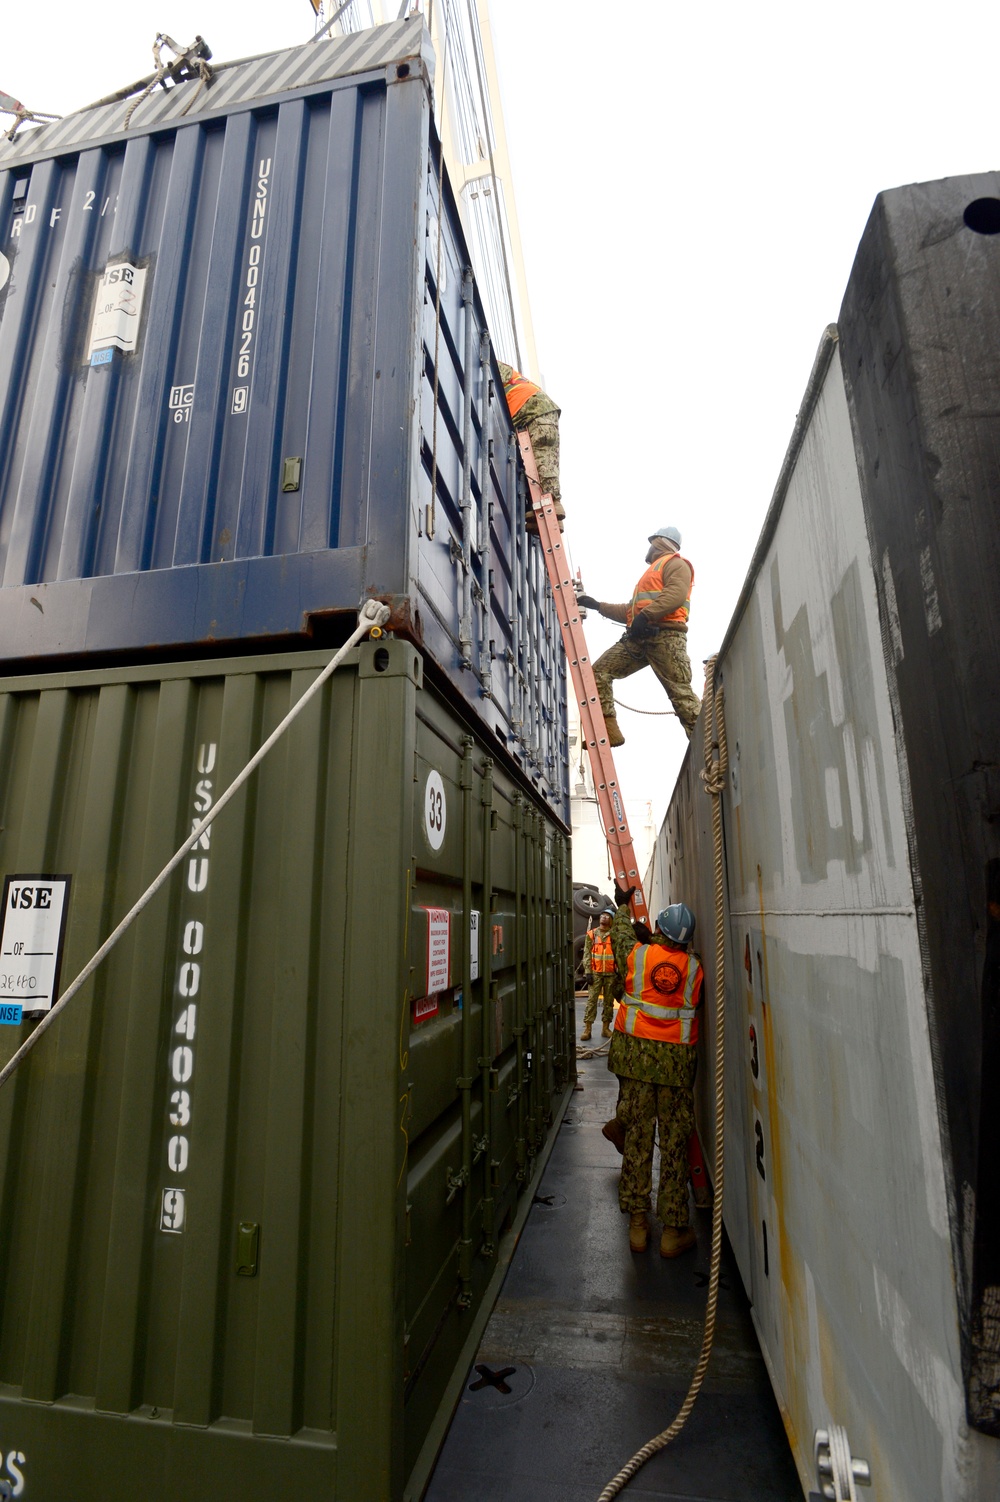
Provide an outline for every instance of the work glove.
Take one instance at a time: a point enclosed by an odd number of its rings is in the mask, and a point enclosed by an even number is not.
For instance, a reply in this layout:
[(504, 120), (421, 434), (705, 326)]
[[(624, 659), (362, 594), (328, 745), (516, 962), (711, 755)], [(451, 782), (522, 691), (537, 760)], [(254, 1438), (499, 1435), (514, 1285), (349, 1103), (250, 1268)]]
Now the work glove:
[(648, 612), (642, 611), (634, 616), (628, 634), (633, 640), (638, 641), (646, 640), (657, 634), (659, 627), (657, 623), (650, 619)]
[(654, 936), (652, 930), (646, 925), (638, 920), (634, 920), (632, 926), (637, 942), (641, 944), (649, 944), (653, 942)]
[(576, 598), (577, 604), (581, 607), (587, 609), (591, 609), (600, 612), (600, 602), (593, 597), (586, 594), (579, 594)]
[(628, 904), (636, 888), (633, 886), (626, 890), (619, 887), (616, 882), (614, 890), (614, 894), (616, 906), (620, 907)]

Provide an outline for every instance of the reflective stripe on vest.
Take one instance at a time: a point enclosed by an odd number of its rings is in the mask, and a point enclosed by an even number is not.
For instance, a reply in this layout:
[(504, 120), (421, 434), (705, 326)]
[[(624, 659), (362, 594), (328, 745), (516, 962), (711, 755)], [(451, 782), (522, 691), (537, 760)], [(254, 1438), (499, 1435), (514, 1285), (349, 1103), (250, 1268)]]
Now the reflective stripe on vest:
[(590, 963), (592, 972), (596, 974), (609, 974), (614, 972), (615, 967), (610, 930), (606, 936), (595, 930), (591, 930), (591, 937), (592, 946)]
[[(616, 1030), (659, 1041), (694, 1045), (698, 1041), (697, 997), (701, 968), (698, 956), (659, 944), (635, 945), (629, 957), (625, 982), (626, 994), (619, 1008), (615, 1023)], [(676, 971), (676, 983), (672, 993), (678, 998), (674, 1003), (659, 999), (670, 993), (662, 988), (670, 979), (661, 972), (664, 965)]]
[(519, 372), (512, 369), (511, 379), (503, 384), (510, 416), (513, 418), (529, 400), (540, 392), (541, 388), (527, 379)]
[(626, 624), (630, 627), (636, 614), (643, 610), (649, 609), (653, 598), (663, 590), (663, 570), (666, 563), (675, 558), (681, 558), (692, 571), (686, 601), (667, 615), (654, 617), (660, 625), (680, 624), (686, 625), (689, 617), (691, 596), (694, 580), (694, 569), (689, 560), (675, 552), (663, 555), (650, 566), (639, 580), (631, 601), (626, 608)]

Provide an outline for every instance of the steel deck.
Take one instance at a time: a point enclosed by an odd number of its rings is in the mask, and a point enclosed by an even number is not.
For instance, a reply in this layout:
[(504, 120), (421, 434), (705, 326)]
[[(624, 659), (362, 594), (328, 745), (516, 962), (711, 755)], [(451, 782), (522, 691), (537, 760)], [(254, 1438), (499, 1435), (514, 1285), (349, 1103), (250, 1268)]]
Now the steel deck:
[[(579, 1061), (580, 1092), (573, 1099), (427, 1491), (425, 1502), (591, 1502), (634, 1452), (671, 1422), (683, 1398), (700, 1349), (708, 1273), (710, 1212), (693, 1212), (700, 1237), (696, 1251), (670, 1263), (660, 1259), (653, 1235), (646, 1255), (633, 1256), (627, 1246), (627, 1222), (617, 1209), (618, 1155), (599, 1130), (613, 1110), (618, 1088), (602, 1057)], [(715, 1344), (703, 1389), (682, 1436), (641, 1470), (622, 1495), (664, 1502), (801, 1502), (802, 1492), (758, 1344), (740, 1277), (726, 1245)], [(580, 1033), (583, 998), (576, 1003)]]

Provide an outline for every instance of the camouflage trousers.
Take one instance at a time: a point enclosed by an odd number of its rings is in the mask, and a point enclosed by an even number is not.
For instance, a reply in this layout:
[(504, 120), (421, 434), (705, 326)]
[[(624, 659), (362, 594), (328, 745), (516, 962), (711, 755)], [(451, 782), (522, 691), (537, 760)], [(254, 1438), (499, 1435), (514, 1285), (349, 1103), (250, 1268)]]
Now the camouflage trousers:
[(688, 1195), (688, 1140), (694, 1127), (693, 1094), (689, 1087), (657, 1085), (625, 1077), (621, 1082), (621, 1094), (616, 1114), (626, 1133), (619, 1189), (619, 1206), (624, 1213), (649, 1210), (652, 1182), (654, 1131), (659, 1128), (660, 1170), (656, 1214), (662, 1225), (684, 1227), (689, 1223)]
[(559, 478), (559, 421), (557, 412), (549, 412), (542, 415), (529, 417), (523, 425), (530, 437), (543, 494), (551, 494), (554, 501), (561, 501)]
[(613, 973), (593, 975), (586, 1002), (583, 1021), (585, 1027), (591, 1027), (596, 1019), (599, 999), (603, 1001), (602, 1019), (605, 1024), (610, 1025), (613, 1014), (613, 1004), (616, 997), (616, 986), (617, 976)]
[(662, 629), (655, 635), (639, 642), (625, 636), (600, 656), (593, 666), (596, 683), (605, 720), (615, 720), (613, 682), (631, 675), (649, 665), (667, 693), (679, 720), (690, 738), (702, 703), (691, 687), (692, 673), (687, 651), (685, 631)]

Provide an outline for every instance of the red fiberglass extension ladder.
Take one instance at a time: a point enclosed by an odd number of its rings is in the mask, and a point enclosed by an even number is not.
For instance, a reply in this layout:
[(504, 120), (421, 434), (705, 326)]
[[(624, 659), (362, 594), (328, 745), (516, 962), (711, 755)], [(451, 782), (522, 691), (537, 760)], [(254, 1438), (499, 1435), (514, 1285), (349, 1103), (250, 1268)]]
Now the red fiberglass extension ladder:
[(579, 709), (583, 741), (589, 754), (601, 817), (617, 886), (623, 890), (634, 888), (631, 906), (633, 918), (649, 926), (649, 917), (604, 719), (569, 568), (551, 496), (542, 494), (530, 438), (526, 432), (517, 433), (548, 575), (558, 610), (563, 642)]

